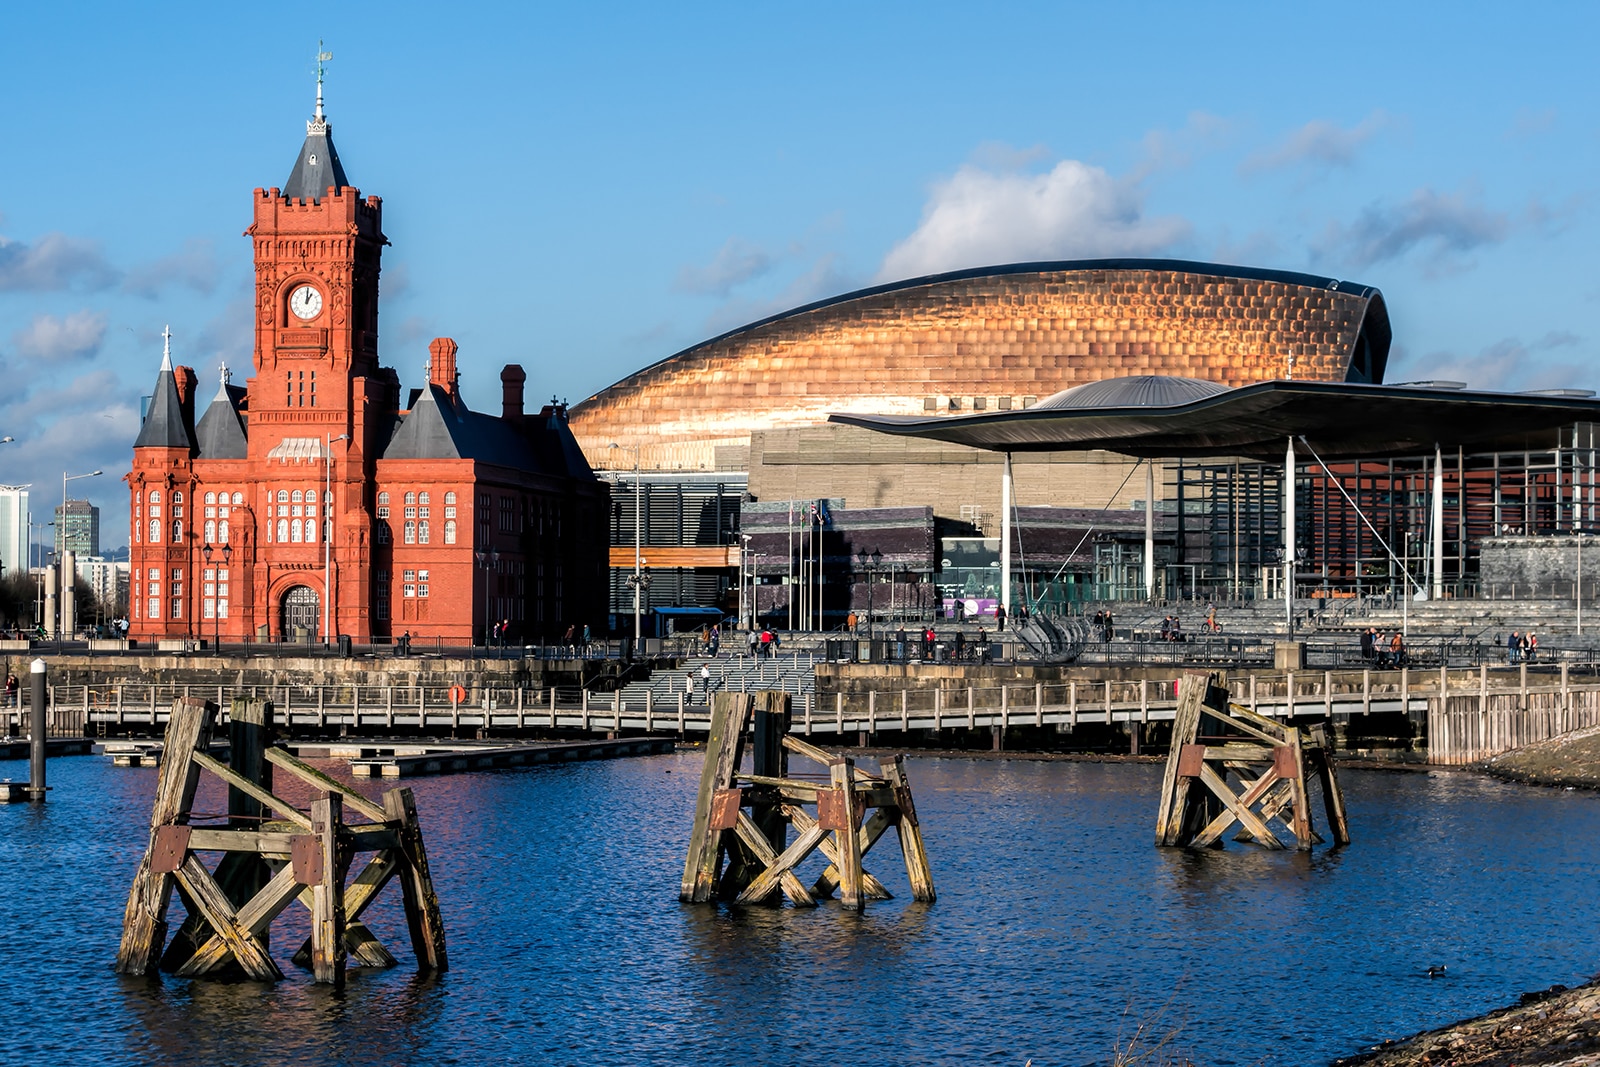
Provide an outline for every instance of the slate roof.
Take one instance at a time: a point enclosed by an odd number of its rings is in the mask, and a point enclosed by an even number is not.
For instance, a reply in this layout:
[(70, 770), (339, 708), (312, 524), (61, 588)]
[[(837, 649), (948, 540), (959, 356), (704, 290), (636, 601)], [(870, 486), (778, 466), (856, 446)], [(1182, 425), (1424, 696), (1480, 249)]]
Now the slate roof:
[(401, 418), (379, 459), (466, 459), (549, 475), (593, 479), (593, 474), (574, 436), (560, 416), (552, 411), (540, 426), (535, 415), (526, 430), (495, 416), (471, 410), (441, 387), (432, 384), (420, 391), (409, 412)]
[(185, 421), (173, 371), (169, 360), (164, 359), (146, 417), (134, 444), (134, 448), (155, 447), (193, 449), (194, 444)]
[(324, 122), (310, 122), (306, 137), (282, 194), (288, 198), (318, 201), (326, 195), (329, 187), (340, 188), (350, 185), (338, 156), (331, 133), (331, 124)]
[(247, 435), (236, 406), (237, 394), (242, 395), (243, 391), (223, 384), (196, 426), (196, 445), (201, 459), (247, 459)]

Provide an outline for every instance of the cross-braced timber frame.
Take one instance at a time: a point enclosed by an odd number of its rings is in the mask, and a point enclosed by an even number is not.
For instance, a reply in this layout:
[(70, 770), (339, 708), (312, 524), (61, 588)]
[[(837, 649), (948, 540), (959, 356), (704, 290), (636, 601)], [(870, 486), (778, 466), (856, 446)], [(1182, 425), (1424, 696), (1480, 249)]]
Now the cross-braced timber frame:
[[(1214, 684), (1215, 675), (1191, 672), (1182, 679), (1157, 818), (1157, 845), (1196, 848), (1214, 846), (1236, 822), (1241, 828), (1236, 837), (1274, 850), (1286, 847), (1274, 828), (1274, 822), (1284, 825), (1301, 852), (1324, 840), (1313, 826), (1307, 780), (1319, 780), (1327, 820), (1336, 846), (1350, 844), (1345, 808), (1323, 725), (1297, 727), (1269, 719), (1228, 700), (1228, 692)], [(1230, 774), (1240, 783), (1237, 789), (1229, 782)]]
[[(832, 754), (789, 735), (789, 696), (781, 692), (716, 693), (680, 900), (690, 904), (722, 899), (745, 903), (777, 903), (780, 894), (796, 906), (814, 906), (838, 890), (843, 908), (860, 912), (868, 899), (891, 899), (890, 891), (862, 865), (863, 858), (892, 826), (897, 831), (915, 901), (933, 902), (937, 897), (902, 755), (883, 760), (878, 776), (856, 766), (854, 759)], [(828, 867), (809, 889), (799, 878), (795, 869), (818, 849), (828, 861)], [(826, 774), (809, 777), (790, 775), (787, 762), (791, 753), (821, 765)], [(754, 714), (753, 774), (740, 774), (746, 731)], [(798, 832), (792, 843), (787, 839), (790, 825)]]
[[(252, 980), (275, 981), (284, 976), (269, 952), (270, 925), (297, 900), (311, 911), (311, 935), (294, 958), (311, 969), (316, 982), (342, 986), (349, 957), (366, 966), (393, 966), (397, 962), (360, 919), (389, 881), (399, 879), (412, 946), (421, 972), (445, 971), (448, 965), (442, 921), (411, 789), (385, 791), (381, 806), (270, 743), (272, 705), (240, 697), (230, 705), (230, 765), (208, 754), (218, 709), (217, 704), (181, 697), (171, 706), (146, 850), (129, 893), (116, 971), (143, 976), (161, 968), (189, 978), (232, 970)], [(229, 819), (224, 826), (196, 825), (192, 808), (201, 772), (212, 774), (229, 785)], [(315, 791), (309, 811), (302, 811), (270, 791), (274, 767), (301, 780)], [(163, 956), (169, 905), (176, 888), (189, 916)], [(354, 857), (368, 853), (368, 861), (348, 886), (345, 881)], [(199, 853), (223, 853), (215, 871), (202, 864)], [(368, 823), (345, 822), (346, 806), (367, 819)]]

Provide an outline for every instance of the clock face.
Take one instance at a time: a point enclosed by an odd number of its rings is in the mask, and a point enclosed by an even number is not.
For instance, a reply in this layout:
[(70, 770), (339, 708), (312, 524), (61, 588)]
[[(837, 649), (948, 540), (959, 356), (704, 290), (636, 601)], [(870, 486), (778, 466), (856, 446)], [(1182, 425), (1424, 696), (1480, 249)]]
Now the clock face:
[(311, 285), (302, 285), (292, 292), (289, 301), (290, 310), (299, 318), (303, 320), (311, 320), (319, 314), (323, 305), (323, 297), (319, 290)]

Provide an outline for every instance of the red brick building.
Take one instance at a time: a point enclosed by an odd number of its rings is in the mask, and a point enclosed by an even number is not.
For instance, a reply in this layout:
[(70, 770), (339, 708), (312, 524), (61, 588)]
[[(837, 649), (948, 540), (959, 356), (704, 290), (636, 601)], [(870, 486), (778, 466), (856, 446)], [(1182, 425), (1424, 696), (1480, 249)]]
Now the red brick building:
[(567, 427), (565, 404), (524, 413), (524, 370), (513, 363), (502, 370), (503, 410), (496, 416), (469, 410), (460, 395), (456, 342), (442, 337), (429, 344), (428, 381), (402, 404), (399, 376), (377, 359), (383, 203), (348, 184), (323, 113), (319, 91), (318, 107), (285, 188), (255, 189), (250, 229), (256, 272), (254, 375), (242, 389), (223, 381), (196, 419), (197, 378), (192, 368), (171, 364), (170, 339), (135, 449), (129, 483), (131, 528), (130, 626), (138, 638), (275, 639), (345, 634), (361, 642), (399, 636), (481, 642), (491, 621), (509, 620), (514, 640), (557, 639), (568, 625), (600, 627), (605, 609), (607, 495)]

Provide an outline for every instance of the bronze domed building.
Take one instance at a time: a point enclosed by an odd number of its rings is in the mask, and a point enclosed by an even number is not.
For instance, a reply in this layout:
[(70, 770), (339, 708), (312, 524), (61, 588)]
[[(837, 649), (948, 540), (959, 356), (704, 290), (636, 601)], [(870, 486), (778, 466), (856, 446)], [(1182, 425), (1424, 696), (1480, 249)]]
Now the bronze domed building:
[(1077, 384), (1130, 375), (1178, 375), (1234, 386), (1281, 378), (1381, 383), (1392, 334), (1379, 290), (1323, 276), (1166, 260), (1097, 260), (1019, 264), (959, 271), (864, 289), (761, 320), (672, 355), (587, 398), (571, 410), (571, 428), (597, 465), (633, 468), (635, 446), (645, 470), (744, 470), (744, 448), (758, 431), (823, 424), (830, 413), (892, 414), (959, 413), (1020, 408)]

